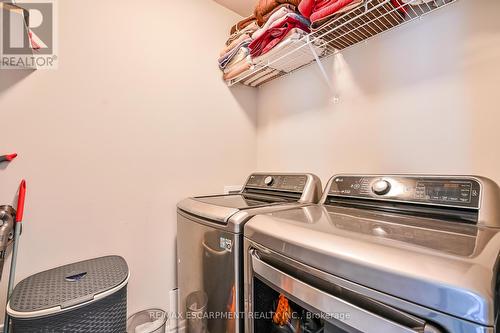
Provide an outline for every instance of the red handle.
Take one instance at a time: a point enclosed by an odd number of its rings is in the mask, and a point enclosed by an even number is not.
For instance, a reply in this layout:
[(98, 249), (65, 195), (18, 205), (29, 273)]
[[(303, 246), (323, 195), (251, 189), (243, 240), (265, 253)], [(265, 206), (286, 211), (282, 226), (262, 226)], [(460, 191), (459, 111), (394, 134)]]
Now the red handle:
[(13, 154), (12, 154), (0, 156), (0, 162), (6, 161), (9, 162), (15, 159), (18, 155), (15, 153)]
[(20, 185), (18, 199), (17, 207), (16, 222), (21, 223), (23, 219), (24, 208), (26, 192), (26, 181), (24, 180), (23, 179)]
[(6, 155), (6, 159), (9, 161), (11, 161), (17, 157), (18, 156), (17, 153), (12, 154)]

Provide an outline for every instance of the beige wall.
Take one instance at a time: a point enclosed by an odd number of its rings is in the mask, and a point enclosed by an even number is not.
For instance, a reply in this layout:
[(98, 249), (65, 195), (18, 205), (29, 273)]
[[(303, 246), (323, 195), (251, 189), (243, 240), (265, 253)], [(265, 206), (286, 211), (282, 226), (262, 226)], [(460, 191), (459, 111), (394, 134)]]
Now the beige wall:
[[(176, 227), (175, 204), (183, 197), (197, 193), (221, 192), (224, 185), (240, 184), (255, 167), (255, 125), (256, 92), (248, 89), (229, 90), (221, 81), (215, 60), (230, 25), (238, 19), (237, 15), (211, 1), (201, 0), (166, 1), (155, 0), (145, 3), (129, 0), (108, 0), (95, 3), (73, 0), (59, 1), (60, 21), (60, 68), (55, 71), (38, 71), (31, 73), (12, 71), (0, 71), (0, 152), (18, 151), (20, 158), (6, 168), (0, 170), (0, 203), (11, 203), (21, 177), (28, 179), (28, 193), (24, 232), (20, 246), (18, 279), (47, 268), (81, 259), (110, 254), (120, 254), (126, 258), (132, 271), (129, 293), (129, 312), (156, 305), (166, 309), (169, 299), (168, 291), (175, 286), (175, 241)], [(5, 294), (8, 272), (6, 268), (0, 288)], [(0, 308), (6, 298), (1, 294)]]
[[(317, 173), (325, 182), (332, 174), (345, 172), (360, 173), (421, 173), (478, 174), (490, 177), (500, 183), (500, 143), (498, 93), (500, 73), (500, 21), (497, 16), (500, 11), (500, 3), (496, 0), (461, 1), (432, 15), (371, 41), (366, 45), (357, 46), (325, 61), (328, 72), (334, 83), (334, 92), (329, 92), (315, 65), (270, 83), (260, 89), (258, 107), (258, 165), (260, 170), (307, 170)], [(334, 104), (331, 98), (336, 95), (340, 97), (340, 103)]]

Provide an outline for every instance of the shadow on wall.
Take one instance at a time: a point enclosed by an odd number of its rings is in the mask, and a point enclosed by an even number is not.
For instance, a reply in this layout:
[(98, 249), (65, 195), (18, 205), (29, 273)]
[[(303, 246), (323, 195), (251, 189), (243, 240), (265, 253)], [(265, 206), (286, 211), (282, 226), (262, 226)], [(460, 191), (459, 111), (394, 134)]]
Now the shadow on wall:
[[(330, 93), (317, 66), (313, 64), (304, 69), (265, 85), (262, 89), (271, 91), (275, 98), (283, 99), (287, 114), (318, 109), (328, 105), (337, 94), (347, 92), (351, 95), (368, 96), (401, 89), (409, 89), (422, 83), (461, 74), (466, 68), (465, 59), (469, 59), (471, 55), (467, 46), (483, 36), (489, 36), (499, 27), (490, 20), (476, 22), (481, 18), (485, 17), (498, 10), (498, 5), (492, 0), (486, 0), (482, 7), (474, 3), (458, 2), (418, 20), (346, 50), (323, 60), (323, 64), (328, 75), (332, 80), (334, 91)], [(308, 98), (298, 98), (297, 94)]]
[[(361, 94), (368, 96), (401, 89), (410, 89), (423, 83), (442, 80), (453, 76), (462, 76), (468, 70), (482, 63), (492, 62), (492, 58), (497, 55), (490, 53), (493, 49), (492, 45), (481, 45), (482, 40), (491, 42), (493, 36), (498, 36), (499, 21), (494, 17), (500, 8), (500, 4), (494, 0), (483, 0), (480, 5), (474, 2), (460, 1), (416, 21), (368, 41), (366, 45), (361, 44), (342, 53), (344, 64), (334, 64), (335, 71), (332, 73), (334, 82), (343, 71), (350, 71), (349, 76)], [(340, 77), (339, 84), (345, 84)], [(338, 62), (333, 56), (334, 60), (327, 60)], [(483, 50), (477, 50), (482, 46)]]
[(34, 72), (35, 70), (14, 69), (10, 70), (0, 70), (0, 97), (7, 91), (11, 88)]
[(351, 72), (361, 93), (365, 95), (374, 95), (403, 88), (407, 89), (425, 82), (432, 81), (459, 74), (462, 69), (460, 60), (464, 55), (464, 42), (471, 32), (466, 30), (467, 11), (461, 3), (457, 3), (431, 14), (423, 19), (411, 23), (367, 42), (367, 44), (358, 46), (343, 52), (346, 65)]
[[(1, 162), (3, 163), (0, 163), (0, 171), (3, 171), (7, 169), (10, 163), (5, 162)], [(1, 151), (0, 150), (0, 155), (4, 154), (7, 152)]]
[(245, 113), (251, 122), (254, 128), (258, 127), (257, 126), (257, 108), (258, 88), (247, 87), (239, 84), (228, 88), (230, 91), (233, 97), (240, 107)]
[[(288, 75), (283, 76), (268, 83), (259, 88), (259, 109), (272, 110), (272, 117), (275, 118), (297, 114), (308, 113), (315, 111), (322, 110), (330, 104), (335, 94), (331, 92), (327, 84), (323, 78), (320, 70), (316, 63), (314, 62), (305, 67)], [(333, 70), (334, 63), (331, 57), (321, 61), (327, 73), (330, 77)], [(266, 123), (266, 116), (258, 121)]]

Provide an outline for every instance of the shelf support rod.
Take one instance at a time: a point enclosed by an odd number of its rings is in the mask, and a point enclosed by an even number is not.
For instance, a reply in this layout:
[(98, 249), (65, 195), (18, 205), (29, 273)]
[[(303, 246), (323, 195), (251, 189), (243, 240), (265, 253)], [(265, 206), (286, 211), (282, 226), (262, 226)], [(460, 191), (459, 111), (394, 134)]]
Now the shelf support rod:
[(312, 53), (319, 68), (323, 78), (329, 88), (332, 93), (333, 91), (333, 86), (331, 80), (330, 80), (326, 71), (315, 49), (310, 40), (309, 35), (306, 36), (306, 41)]

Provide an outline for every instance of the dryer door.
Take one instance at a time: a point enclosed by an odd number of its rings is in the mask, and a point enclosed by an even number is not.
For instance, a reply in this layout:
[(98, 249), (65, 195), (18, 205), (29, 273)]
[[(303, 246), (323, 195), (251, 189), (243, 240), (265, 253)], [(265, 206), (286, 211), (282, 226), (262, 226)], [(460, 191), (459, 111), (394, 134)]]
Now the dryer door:
[[(286, 332), (360, 333), (415, 333), (419, 332), (430, 333), (441, 333), (442, 331), (423, 320), (360, 295), (355, 295), (340, 287), (330, 286), (328, 292), (321, 289), (284, 272), (270, 264), (260, 259), (254, 249), (250, 257), (253, 273), (253, 279), (252, 283), (253, 295), (252, 317), (251, 332), (255, 333), (266, 332), (280, 332), (285, 326)], [(277, 319), (284, 315), (279, 311), (288, 311), (288, 316), (292, 318), (287, 325), (281, 326), (276, 324)], [(265, 313), (269, 313), (276, 311), (272, 318), (259, 315)], [(289, 308), (283, 310), (283, 303)], [(286, 301), (281, 301), (284, 296)]]

